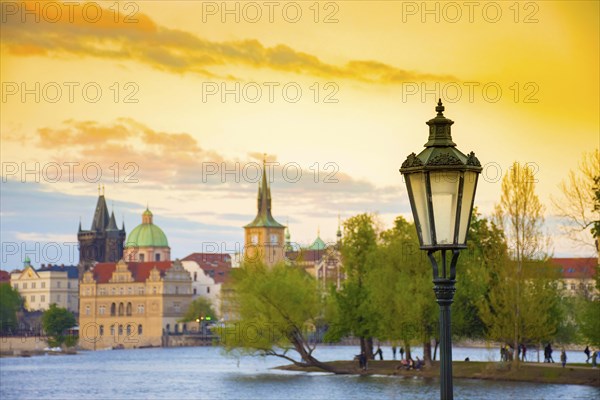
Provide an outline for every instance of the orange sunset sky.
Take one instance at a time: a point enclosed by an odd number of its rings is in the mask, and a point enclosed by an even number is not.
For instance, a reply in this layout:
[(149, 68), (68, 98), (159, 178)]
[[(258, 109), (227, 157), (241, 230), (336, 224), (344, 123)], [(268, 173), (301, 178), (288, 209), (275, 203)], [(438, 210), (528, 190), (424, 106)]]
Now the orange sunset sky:
[[(387, 227), (398, 214), (412, 218), (399, 167), (409, 153), (420, 151), (427, 138), (426, 120), (434, 117), (437, 98), (443, 99), (447, 117), (454, 120), (453, 138), (462, 152), (474, 151), (484, 167), (475, 202), (481, 213), (489, 215), (500, 198), (500, 177), (514, 161), (530, 163), (536, 172), (537, 192), (546, 207), (546, 230), (552, 237), (554, 256), (589, 256), (594, 248), (577, 245), (562, 236), (549, 196), (558, 194), (558, 184), (578, 163), (583, 153), (599, 147), (599, 1), (462, 2), (360, 1), (237, 2), (167, 1), (31, 2), (2, 1), (0, 70), (2, 83), (1, 122), (2, 191), (1, 196), (2, 269), (13, 269), (28, 253), (34, 264), (49, 262), (78, 263), (64, 243), (75, 243), (80, 218), (85, 230), (91, 224), (99, 183), (104, 185), (109, 205), (128, 232), (141, 222), (141, 213), (148, 203), (159, 226), (167, 233), (174, 258), (211, 248), (206, 243), (217, 243), (220, 251), (235, 251), (243, 240), (241, 227), (251, 221), (256, 211), (256, 164), (266, 152), (268, 161), (277, 162), (272, 175), (273, 213), (278, 222), (289, 225), (293, 242), (311, 243), (319, 229), (324, 240), (334, 239), (339, 213), (343, 219), (362, 212), (377, 212)], [(40, 250), (47, 242), (60, 242), (60, 257)], [(35, 170), (38, 162), (40, 173), (23, 174), (24, 169)], [(63, 168), (58, 178), (56, 164)]]

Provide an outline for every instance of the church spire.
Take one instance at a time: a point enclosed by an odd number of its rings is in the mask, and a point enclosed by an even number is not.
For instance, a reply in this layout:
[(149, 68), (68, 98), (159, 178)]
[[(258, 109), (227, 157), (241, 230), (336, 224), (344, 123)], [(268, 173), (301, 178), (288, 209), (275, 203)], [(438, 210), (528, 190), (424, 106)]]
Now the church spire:
[[(109, 214), (106, 202), (104, 195), (99, 194), (99, 195), (95, 211), (92, 225), (91, 230), (94, 231), (102, 231), (106, 229), (109, 224)], [(98, 188), (100, 194), (100, 192), (100, 184)]]
[(284, 228), (284, 226), (277, 222), (273, 217), (271, 213), (271, 194), (267, 178), (266, 159), (266, 153), (263, 159), (263, 168), (261, 180), (258, 191), (257, 202), (257, 215), (252, 223), (245, 226), (247, 227), (275, 227)]

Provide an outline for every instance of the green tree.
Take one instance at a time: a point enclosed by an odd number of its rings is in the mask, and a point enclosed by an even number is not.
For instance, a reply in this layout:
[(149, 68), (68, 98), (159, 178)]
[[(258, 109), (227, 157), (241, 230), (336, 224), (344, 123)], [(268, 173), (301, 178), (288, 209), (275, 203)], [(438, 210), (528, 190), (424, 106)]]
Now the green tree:
[[(317, 360), (313, 355), (317, 343), (310, 338), (319, 324), (324, 306), (324, 298), (315, 279), (301, 268), (280, 263), (269, 268), (259, 263), (246, 264), (232, 272), (232, 279), (224, 293), (235, 318), (217, 331), (225, 350), (232, 354), (245, 354), (267, 356), (276, 356), (287, 360), (299, 366), (315, 366), (327, 371), (337, 372), (334, 368)], [(291, 352), (296, 352), (299, 358), (295, 358)]]
[(544, 209), (535, 192), (535, 179), (533, 171), (529, 166), (515, 162), (502, 179), (501, 199), (495, 210), (496, 221), (505, 234), (509, 248), (508, 257), (500, 257), (493, 266), (488, 301), (482, 303), (480, 308), (482, 320), (486, 324), (488, 335), (493, 339), (512, 344), (514, 354), (513, 361), (518, 364), (518, 347), (520, 343), (545, 340), (555, 334), (557, 318), (553, 318), (552, 311), (557, 309), (555, 303), (559, 297), (555, 279), (552, 275), (552, 270), (545, 261), (547, 241), (541, 231)]
[(208, 320), (216, 320), (216, 314), (213, 309), (212, 304), (208, 299), (202, 297), (198, 297), (190, 303), (186, 312), (182, 318), (181, 318), (180, 322), (185, 322), (196, 321), (197, 319), (201, 319)]
[(65, 332), (68, 329), (76, 326), (77, 322), (73, 314), (65, 308), (59, 307), (55, 304), (51, 304), (48, 310), (45, 311), (42, 316), (42, 326), (48, 337), (48, 344), (53, 347), (62, 345), (64, 343), (73, 344), (72, 339), (67, 339)]
[(2, 283), (0, 286), (0, 333), (8, 333), (17, 329), (17, 312), (22, 307), (23, 301), (17, 290), (11, 287), (9, 283)]
[(414, 224), (408, 222), (402, 217), (397, 217), (392, 228), (381, 233), (381, 242), (377, 250), (371, 257), (375, 259), (370, 262), (373, 266), (368, 273), (365, 280), (371, 304), (378, 321), (375, 334), (377, 338), (394, 342), (401, 342), (406, 350), (406, 356), (410, 357), (411, 343), (422, 343), (424, 348), (424, 361), (429, 365), (431, 361), (431, 339), (437, 335), (438, 317), (438, 310), (433, 291), (431, 265), (420, 248)]
[(335, 293), (333, 300), (336, 306), (335, 319), (330, 319), (330, 325), (326, 335), (326, 340), (336, 341), (347, 335), (352, 334), (360, 338), (361, 352), (364, 352), (367, 358), (372, 358), (373, 352), (373, 337), (378, 329), (377, 311), (372, 304), (365, 281), (368, 273), (373, 267), (373, 263), (376, 259), (373, 255), (377, 250), (377, 232), (375, 215), (365, 213), (350, 218), (344, 222), (344, 234), (341, 247), (345, 279), (341, 290)]
[(453, 336), (475, 339), (485, 337), (485, 325), (482, 320), (479, 309), (482, 301), (486, 296), (490, 285), (490, 272), (499, 260), (506, 257), (507, 251), (507, 245), (503, 232), (491, 221), (481, 216), (476, 207), (473, 211), (468, 233), (467, 250), (462, 251), (458, 261), (457, 288), (454, 300), (452, 316)]

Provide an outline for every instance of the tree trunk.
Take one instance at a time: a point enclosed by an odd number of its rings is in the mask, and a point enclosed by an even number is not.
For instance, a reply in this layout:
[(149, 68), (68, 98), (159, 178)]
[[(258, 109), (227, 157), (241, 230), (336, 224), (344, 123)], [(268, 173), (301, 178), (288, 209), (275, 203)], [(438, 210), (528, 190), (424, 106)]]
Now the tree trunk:
[(432, 365), (431, 350), (431, 340), (428, 340), (423, 343), (423, 358), (424, 362), (427, 367), (431, 367)]
[(411, 358), (411, 351), (410, 344), (407, 342), (405, 342), (405, 359), (407, 360)]
[(374, 359), (373, 350), (373, 338), (371, 337), (369, 337), (365, 339), (365, 344), (367, 360), (372, 360)]

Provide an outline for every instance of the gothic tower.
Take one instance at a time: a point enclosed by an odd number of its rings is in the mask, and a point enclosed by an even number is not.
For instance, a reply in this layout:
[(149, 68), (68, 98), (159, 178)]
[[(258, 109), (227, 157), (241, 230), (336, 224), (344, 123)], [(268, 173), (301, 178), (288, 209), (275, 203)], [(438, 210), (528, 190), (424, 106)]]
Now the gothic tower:
[(267, 174), (265, 166), (265, 162), (263, 159), (263, 165), (262, 178), (258, 188), (257, 205), (258, 210), (257, 215), (253, 221), (244, 227), (245, 232), (244, 255), (244, 262), (261, 262), (269, 266), (284, 260), (284, 231), (286, 227), (277, 222), (273, 217), (271, 211), (271, 194), (267, 178)]
[(99, 195), (93, 219), (92, 225), (90, 230), (82, 230), (81, 221), (79, 225), (78, 235), (80, 264), (85, 271), (95, 262), (116, 262), (123, 258), (123, 252), (125, 237), (126, 236), (124, 224), (121, 229), (118, 228), (115, 220), (114, 211), (109, 215), (103, 190), (101, 195), (99, 188)]

